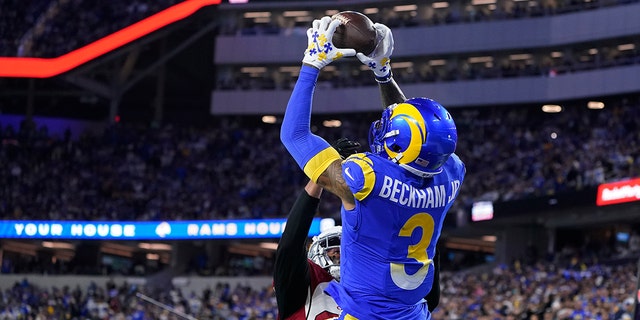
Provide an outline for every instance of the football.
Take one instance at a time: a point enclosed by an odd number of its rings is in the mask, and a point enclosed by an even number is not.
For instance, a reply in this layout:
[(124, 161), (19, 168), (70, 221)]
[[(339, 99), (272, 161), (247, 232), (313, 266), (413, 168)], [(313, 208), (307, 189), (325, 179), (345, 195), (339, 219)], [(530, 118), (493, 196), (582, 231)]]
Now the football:
[(337, 48), (352, 48), (359, 52), (369, 55), (375, 49), (376, 43), (376, 31), (373, 22), (365, 15), (359, 12), (353, 11), (342, 11), (332, 16), (332, 19), (341, 21), (334, 34), (332, 41)]

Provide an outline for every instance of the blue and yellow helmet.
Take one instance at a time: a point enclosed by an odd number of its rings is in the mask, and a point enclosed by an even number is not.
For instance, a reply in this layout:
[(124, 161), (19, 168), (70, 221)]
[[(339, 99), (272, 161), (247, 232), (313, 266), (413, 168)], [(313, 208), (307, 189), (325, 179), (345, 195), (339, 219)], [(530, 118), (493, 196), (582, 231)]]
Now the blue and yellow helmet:
[(455, 123), (449, 112), (441, 105), (432, 99), (424, 98), (412, 98), (401, 103), (391, 105), (383, 111), (381, 119), (372, 123), (369, 134), (369, 144), (373, 153), (386, 156), (407, 170), (421, 177), (430, 177), (441, 172), (444, 164), (455, 150), (457, 142), (457, 131)]

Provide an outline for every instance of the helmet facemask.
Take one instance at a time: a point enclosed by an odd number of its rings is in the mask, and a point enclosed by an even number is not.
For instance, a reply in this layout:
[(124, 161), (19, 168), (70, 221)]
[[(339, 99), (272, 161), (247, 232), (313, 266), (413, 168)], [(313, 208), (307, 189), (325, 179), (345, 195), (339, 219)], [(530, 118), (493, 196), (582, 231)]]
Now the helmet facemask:
[(394, 108), (398, 104), (392, 104), (383, 110), (381, 119), (373, 122), (371, 125), (369, 132), (369, 143), (372, 153), (376, 154), (380, 154), (384, 153), (384, 140), (386, 139), (385, 135), (388, 131), (390, 117)]
[(330, 228), (330, 229), (314, 237), (308, 253), (308, 258), (329, 272), (336, 280), (340, 281), (340, 253), (341, 231), (341, 226)]

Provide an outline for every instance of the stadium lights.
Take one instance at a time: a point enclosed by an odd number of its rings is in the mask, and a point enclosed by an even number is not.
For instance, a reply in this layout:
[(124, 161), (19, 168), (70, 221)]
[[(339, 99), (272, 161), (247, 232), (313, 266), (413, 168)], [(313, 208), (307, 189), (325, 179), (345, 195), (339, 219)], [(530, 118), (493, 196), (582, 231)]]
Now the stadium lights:
[(413, 63), (411, 62), (394, 62), (396, 63), (391, 63), (392, 68), (394, 69), (405, 68), (409, 68), (413, 67)]
[(268, 124), (275, 124), (276, 122), (276, 117), (272, 115), (266, 115), (262, 116), (262, 122)]
[(542, 107), (542, 111), (548, 113), (558, 113), (562, 111), (562, 107), (559, 105), (555, 105), (550, 104), (546, 105), (543, 105)]
[(604, 109), (605, 105), (603, 102), (597, 101), (590, 101), (587, 103), (587, 107), (590, 109), (596, 109), (594, 110)]
[(138, 247), (142, 249), (148, 250), (163, 251), (170, 251), (172, 250), (172, 246), (167, 244), (157, 243), (139, 243)]
[(485, 235), (481, 237), (481, 240), (491, 242), (495, 242), (497, 241), (497, 237), (494, 235)]
[(255, 18), (253, 19), (254, 23), (270, 23), (271, 21), (271, 19), (269, 18)]
[(495, 4), (496, 2), (496, 0), (472, 0), (472, 5), (482, 5)]
[(282, 13), (284, 17), (302, 17), (309, 16), (311, 12), (307, 11), (286, 11)]
[(244, 18), (269, 18), (271, 15), (271, 13), (269, 12), (247, 12), (243, 14)]
[(363, 14), (367, 15), (368, 14), (377, 14), (379, 11), (379, 9), (374, 7), (375, 8), (367, 8), (363, 10)]
[(413, 4), (414, 5), (403, 5), (395, 6), (393, 9), (394, 11), (399, 12), (409, 11), (413, 11), (417, 10), (417, 5)]
[(146, 253), (146, 259), (149, 260), (159, 260), (160, 256), (157, 254), (152, 253), (148, 253), (147, 255)]
[(277, 250), (278, 244), (279, 243), (268, 242), (267, 242), (260, 243), (259, 247), (266, 249), (273, 250), (273, 251)]
[(617, 49), (620, 51), (633, 50), (635, 49), (635, 45), (631, 43), (632, 44), (623, 44), (618, 46)]
[(511, 60), (525, 60), (532, 59), (532, 55), (530, 54), (512, 54), (514, 55), (510, 55), (509, 58)]
[(267, 69), (264, 67), (242, 67), (240, 70), (241, 73), (248, 73), (253, 74), (258, 73), (262, 73), (266, 72)]
[(555, 52), (551, 52), (551, 57), (554, 58), (559, 58), (563, 56), (563, 53), (558, 51), (553, 51)]
[(42, 244), (42, 246), (46, 248), (57, 249), (66, 249), (71, 250), (75, 249), (75, 246), (73, 244), (64, 242), (57, 242), (43, 241)]
[(442, 66), (446, 64), (446, 60), (442, 59), (439, 59), (435, 60), (430, 60), (429, 63), (430, 66)]
[(432, 5), (432, 6), (434, 9), (447, 8), (449, 7), (449, 3), (447, 2), (434, 2)]
[(493, 57), (489, 56), (482, 56), (478, 57), (470, 57), (468, 60), (469, 63), (482, 63), (493, 62)]
[(340, 120), (327, 120), (323, 121), (323, 126), (330, 128), (334, 128), (341, 127), (342, 123)]

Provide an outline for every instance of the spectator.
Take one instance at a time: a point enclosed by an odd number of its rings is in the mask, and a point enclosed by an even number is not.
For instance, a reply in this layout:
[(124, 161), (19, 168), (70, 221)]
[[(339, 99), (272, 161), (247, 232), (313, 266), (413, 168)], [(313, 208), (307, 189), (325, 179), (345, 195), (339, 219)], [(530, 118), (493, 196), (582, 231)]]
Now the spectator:
[[(179, 128), (168, 125), (160, 128), (148, 128), (129, 125), (115, 125), (98, 134), (86, 133), (77, 139), (55, 136), (26, 124), (19, 128), (0, 126), (0, 163), (5, 164), (0, 170), (0, 213), (4, 219), (73, 220), (168, 220), (284, 217), (292, 203), (291, 195), (305, 183), (305, 178), (279, 144), (278, 129), (269, 125), (255, 125), (240, 117), (221, 117), (216, 125), (208, 128)], [(470, 133), (460, 137), (458, 150), (461, 158), (468, 159), (468, 173), (461, 192), (462, 208), (478, 200), (510, 201), (569, 192), (595, 186), (604, 181), (613, 181), (638, 176), (640, 137), (634, 119), (640, 118), (637, 100), (611, 102), (604, 110), (587, 110), (580, 106), (566, 106), (560, 114), (544, 114), (537, 109), (496, 107), (451, 109), (459, 130)], [(369, 130), (368, 118), (364, 114), (348, 115), (342, 116), (343, 126), (340, 130), (349, 136), (362, 136)], [(338, 218), (340, 202), (330, 197), (321, 203), (320, 216)], [(339, 138), (336, 129), (319, 127), (317, 133), (330, 140)], [(247, 143), (254, 137), (260, 137), (260, 144)], [(269, 188), (277, 188), (282, 192), (272, 193)], [(232, 159), (243, 159), (234, 165)]]
[[(562, 257), (552, 261), (542, 261), (532, 264), (501, 265), (488, 272), (477, 273), (445, 271), (441, 273), (442, 291), (440, 306), (434, 311), (433, 318), (445, 320), (466, 319), (614, 319), (631, 319), (637, 271), (635, 262), (608, 265), (600, 264), (590, 264), (586, 261), (578, 261), (578, 267), (563, 267)], [(162, 303), (200, 319), (274, 319), (277, 311), (274, 292), (269, 288), (252, 287), (240, 285), (233, 287), (225, 283), (218, 283), (201, 292), (191, 292), (187, 297), (179, 290), (156, 293), (146, 292), (144, 287), (138, 287), (124, 283), (117, 285), (113, 283), (102, 286), (92, 285), (86, 288), (67, 286), (60, 288), (36, 284), (26, 280), (12, 284), (0, 283), (0, 319), (20, 319), (29, 317), (54, 318), (88, 318), (101, 313), (111, 319), (157, 319), (171, 316), (166, 310), (136, 298), (135, 293), (140, 292)]]

